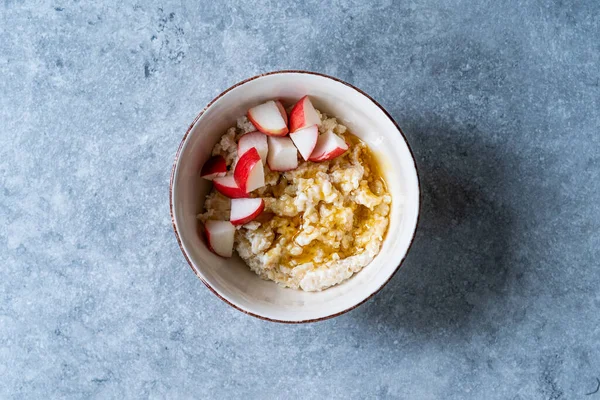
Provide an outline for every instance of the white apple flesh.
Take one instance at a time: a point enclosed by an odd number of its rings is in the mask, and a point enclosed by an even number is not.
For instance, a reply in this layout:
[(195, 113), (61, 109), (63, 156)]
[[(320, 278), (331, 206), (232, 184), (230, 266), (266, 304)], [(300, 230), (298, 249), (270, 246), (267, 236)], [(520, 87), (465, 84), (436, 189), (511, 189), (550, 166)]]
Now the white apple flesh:
[(259, 154), (256, 148), (253, 147), (244, 153), (239, 159), (234, 170), (234, 178), (239, 188), (247, 193), (253, 192), (252, 191), (265, 185), (264, 176), (264, 168)]
[(289, 137), (276, 137), (268, 136), (268, 142), (269, 150), (267, 160), (269, 168), (273, 171), (279, 171), (281, 172), (295, 169), (298, 165), (297, 150), (292, 141)]
[(209, 220), (205, 222), (205, 230), (208, 247), (211, 251), (220, 256), (228, 258), (232, 256), (233, 251), (235, 228), (231, 222), (227, 221), (221, 221)]
[(288, 116), (284, 106), (283, 105), (281, 101), (277, 100), (275, 102), (279, 110), (281, 115), (284, 120), (286, 125), (288, 124)]
[(243, 225), (255, 219), (264, 209), (265, 204), (263, 199), (259, 198), (248, 198), (246, 199), (232, 199), (231, 202), (230, 222), (234, 225)]
[(312, 125), (320, 125), (321, 121), (308, 96), (303, 96), (294, 106), (290, 112), (289, 121), (289, 128), (290, 132), (294, 132)]
[(246, 133), (239, 139), (237, 151), (238, 157), (240, 157), (245, 153), (252, 148), (256, 148), (259, 154), (262, 161), (263, 165), (266, 163), (268, 152), (267, 136), (261, 132), (256, 131), (254, 132)]
[(318, 162), (330, 160), (341, 155), (348, 150), (348, 145), (342, 138), (330, 131), (319, 136), (315, 147), (309, 159), (311, 161)]
[(247, 117), (258, 130), (268, 135), (277, 136), (285, 136), (289, 131), (286, 122), (282, 115), (279, 106), (272, 100), (247, 110)]
[(290, 134), (289, 136), (298, 150), (304, 160), (308, 160), (314, 149), (316, 145), (318, 138), (319, 134), (317, 125), (313, 125), (306, 128), (298, 130)]

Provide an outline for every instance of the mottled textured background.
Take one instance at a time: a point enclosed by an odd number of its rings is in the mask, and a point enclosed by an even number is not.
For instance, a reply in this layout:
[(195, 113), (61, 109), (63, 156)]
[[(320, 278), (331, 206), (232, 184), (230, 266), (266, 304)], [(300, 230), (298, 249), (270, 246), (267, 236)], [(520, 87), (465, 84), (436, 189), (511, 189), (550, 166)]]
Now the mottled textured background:
[[(594, 399), (600, 373), (600, 1), (555, 0), (485, 1), (450, 0), (297, 2), (253, 1), (47, 1), (3, 0), (0, 9), (0, 399), (71, 398), (224, 398), (399, 399)], [(416, 155), (423, 187), (422, 218), (416, 241), (403, 267), (378, 296), (352, 312), (329, 321), (301, 326), (267, 323), (242, 314), (219, 300), (194, 276), (180, 252), (170, 225), (168, 187), (172, 159), (188, 124), (215, 95), (240, 80), (262, 72), (286, 68), (307, 69), (330, 74), (353, 83), (379, 100), (400, 123)]]

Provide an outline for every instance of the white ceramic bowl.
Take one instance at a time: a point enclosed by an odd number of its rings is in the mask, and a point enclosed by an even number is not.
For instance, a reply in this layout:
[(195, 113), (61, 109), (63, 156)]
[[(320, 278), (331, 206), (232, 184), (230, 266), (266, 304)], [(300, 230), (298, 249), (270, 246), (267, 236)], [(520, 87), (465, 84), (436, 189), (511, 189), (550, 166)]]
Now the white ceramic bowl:
[[(419, 213), (419, 183), (413, 156), (404, 136), (396, 123), (378, 103), (360, 90), (336, 78), (305, 71), (276, 71), (251, 78), (236, 84), (215, 98), (195, 119), (183, 138), (176, 156), (171, 177), (170, 192), (171, 215), (176, 236), (185, 257), (193, 270), (206, 286), (224, 301), (241, 311), (266, 320), (293, 323), (316, 321), (336, 316), (355, 308), (379, 291), (392, 277), (405, 257), (414, 237)], [(263, 280), (250, 270), (240, 258), (223, 259), (210, 252), (200, 236), (196, 214), (202, 210), (204, 198), (210, 189), (210, 183), (198, 177), (198, 171), (210, 155), (211, 149), (228, 127), (235, 125), (236, 119), (244, 114), (251, 107), (273, 98), (282, 98), (287, 105), (308, 94), (316, 108), (338, 118), (356, 135), (366, 142), (375, 153), (382, 164), (382, 171), (392, 198), (389, 228), (381, 250), (372, 263), (343, 283), (320, 292), (306, 292), (282, 287), (273, 282)]]

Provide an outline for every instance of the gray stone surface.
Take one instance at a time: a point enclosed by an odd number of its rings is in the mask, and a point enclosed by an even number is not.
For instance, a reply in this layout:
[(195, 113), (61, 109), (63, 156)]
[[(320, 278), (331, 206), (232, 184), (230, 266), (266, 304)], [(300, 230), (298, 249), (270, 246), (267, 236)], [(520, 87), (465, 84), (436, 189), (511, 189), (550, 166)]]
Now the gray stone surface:
[[(131, 1), (113, 2), (5, 0), (0, 8), (0, 399), (70, 398), (276, 398), (537, 399), (600, 399), (600, 392), (593, 394), (600, 376), (600, 203), (600, 3), (596, 0), (468, 1), (464, 0), (292, 2), (283, 4), (271, 1)], [(261, 72), (287, 68), (310, 69), (337, 76), (359, 86), (380, 101), (401, 124), (414, 149), (421, 175), (424, 201), (418, 238), (402, 269), (379, 295), (354, 311), (326, 322), (300, 326), (265, 323), (234, 310), (211, 294), (188, 268), (171, 231), (167, 190), (172, 159), (185, 129), (200, 109), (218, 93), (239, 80)]]

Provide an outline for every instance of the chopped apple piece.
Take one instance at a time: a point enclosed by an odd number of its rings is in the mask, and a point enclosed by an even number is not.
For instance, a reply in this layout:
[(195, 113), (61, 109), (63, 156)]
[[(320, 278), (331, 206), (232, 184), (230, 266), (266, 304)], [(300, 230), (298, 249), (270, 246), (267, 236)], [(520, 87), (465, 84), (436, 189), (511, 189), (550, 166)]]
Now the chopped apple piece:
[(289, 132), (286, 121), (282, 115), (279, 107), (276, 102), (271, 100), (248, 110), (247, 117), (258, 130), (268, 135), (275, 136), (284, 136)]
[(244, 198), (248, 197), (247, 193), (239, 187), (235, 181), (234, 177), (230, 175), (231, 176), (219, 177), (214, 179), (213, 182), (214, 188), (219, 192), (225, 196), (233, 199), (236, 198)]
[(222, 155), (217, 155), (208, 159), (206, 163), (202, 167), (200, 175), (203, 179), (212, 180), (217, 177), (221, 177), (226, 175), (227, 171), (226, 161)]
[(231, 199), (231, 207), (230, 222), (234, 225), (243, 225), (255, 219), (264, 209), (265, 204), (263, 199), (259, 198), (249, 198), (245, 199)]
[(289, 120), (289, 127), (290, 132), (294, 132), (312, 125), (320, 125), (321, 121), (319, 116), (313, 106), (308, 96), (304, 96), (295, 104), (290, 113)]
[(314, 149), (316, 145), (318, 138), (319, 134), (317, 125), (313, 125), (306, 128), (298, 130), (290, 134), (289, 136), (300, 153), (304, 160), (308, 160)]
[(205, 227), (206, 237), (209, 249), (221, 257), (231, 257), (233, 252), (235, 228), (231, 222), (227, 221), (221, 221), (209, 220), (205, 222)]
[(240, 188), (247, 193), (249, 193), (256, 189), (265, 186), (263, 165), (259, 154), (256, 148), (253, 147), (242, 155), (239, 159), (234, 170), (234, 177), (235, 181)]
[(298, 165), (297, 150), (292, 141), (289, 137), (274, 137), (270, 136), (268, 139), (269, 150), (267, 160), (269, 168), (273, 171), (279, 171), (281, 172), (295, 169)]
[(309, 159), (311, 161), (317, 162), (330, 160), (342, 154), (348, 150), (348, 145), (342, 138), (332, 132), (327, 132), (318, 137), (317, 143)]

